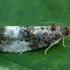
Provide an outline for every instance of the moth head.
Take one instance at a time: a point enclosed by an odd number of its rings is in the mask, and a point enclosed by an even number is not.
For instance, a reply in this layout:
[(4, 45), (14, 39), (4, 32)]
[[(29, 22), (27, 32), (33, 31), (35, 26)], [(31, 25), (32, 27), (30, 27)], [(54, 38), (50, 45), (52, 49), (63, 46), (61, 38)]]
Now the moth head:
[(62, 27), (62, 32), (63, 36), (67, 36), (70, 35), (70, 29), (68, 27), (64, 27), (63, 29)]

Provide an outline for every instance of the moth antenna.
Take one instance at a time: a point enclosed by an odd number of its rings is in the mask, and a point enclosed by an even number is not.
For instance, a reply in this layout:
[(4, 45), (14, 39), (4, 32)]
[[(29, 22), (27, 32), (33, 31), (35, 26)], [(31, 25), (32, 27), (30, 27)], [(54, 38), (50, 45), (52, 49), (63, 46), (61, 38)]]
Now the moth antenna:
[(55, 22), (37, 22), (40, 23), (53, 23), (58, 24), (63, 26), (67, 26), (67, 25)]

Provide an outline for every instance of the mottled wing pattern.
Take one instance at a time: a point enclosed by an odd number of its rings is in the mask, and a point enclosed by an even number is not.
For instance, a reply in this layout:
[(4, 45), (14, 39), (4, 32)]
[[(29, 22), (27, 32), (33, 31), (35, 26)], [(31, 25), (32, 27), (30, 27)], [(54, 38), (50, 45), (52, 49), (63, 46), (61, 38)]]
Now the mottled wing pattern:
[(23, 52), (35, 49), (41, 48), (47, 46), (48, 46), (54, 42), (59, 38), (60, 38), (59, 31), (60, 33), (60, 27), (58, 27), (54, 24), (51, 26), (6, 26), (2, 28), (1, 27), (0, 34), (0, 51), (3, 52), (19, 52), (23, 51)]

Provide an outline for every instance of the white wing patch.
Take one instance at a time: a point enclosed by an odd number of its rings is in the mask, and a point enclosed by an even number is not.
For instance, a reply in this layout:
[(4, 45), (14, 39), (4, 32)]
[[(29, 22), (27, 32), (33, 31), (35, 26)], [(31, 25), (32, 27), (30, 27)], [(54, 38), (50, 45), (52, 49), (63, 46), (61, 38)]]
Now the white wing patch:
[(14, 41), (9, 45), (5, 45), (7, 46), (3, 47), (3, 52), (19, 52), (23, 51), (24, 52), (28, 50), (32, 50), (29, 46), (28, 48), (29, 43), (24, 41)]
[(5, 37), (16, 38), (18, 38), (20, 27), (18, 26), (6, 26), (5, 29), (5, 34), (4, 32), (5, 36)]

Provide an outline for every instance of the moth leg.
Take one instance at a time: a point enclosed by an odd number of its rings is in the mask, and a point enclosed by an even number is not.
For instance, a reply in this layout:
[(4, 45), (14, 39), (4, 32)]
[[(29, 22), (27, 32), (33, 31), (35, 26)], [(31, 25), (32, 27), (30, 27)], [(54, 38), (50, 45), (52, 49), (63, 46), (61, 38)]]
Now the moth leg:
[(65, 46), (64, 41), (64, 36), (60, 33), (59, 33), (61, 37), (63, 42), (63, 46), (66, 47), (68, 46)]
[(63, 43), (63, 46), (66, 47), (68, 46), (65, 46), (64, 41), (64, 36), (62, 39)]
[(54, 45), (58, 43), (61, 39), (62, 38), (59, 39), (50, 45), (45, 51), (45, 56), (46, 54), (46, 52)]
[(24, 52), (22, 51), (18, 54), (20, 55)]

